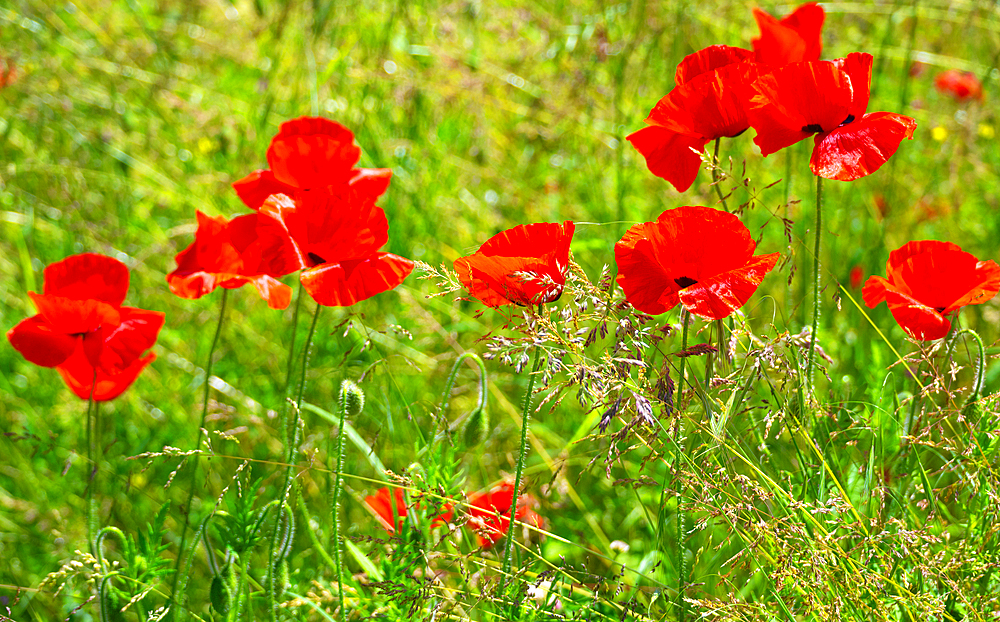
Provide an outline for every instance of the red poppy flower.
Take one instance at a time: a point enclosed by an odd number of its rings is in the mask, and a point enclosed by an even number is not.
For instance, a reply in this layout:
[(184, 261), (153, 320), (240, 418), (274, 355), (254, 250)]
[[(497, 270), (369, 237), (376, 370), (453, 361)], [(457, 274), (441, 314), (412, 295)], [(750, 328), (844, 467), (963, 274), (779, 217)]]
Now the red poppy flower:
[(69, 257), (45, 268), (42, 294), (28, 293), (40, 313), (19, 323), (7, 333), (8, 340), (28, 361), (41, 366), (57, 368), (72, 391), (80, 398), (106, 401), (118, 396), (132, 383), (143, 368), (155, 359), (155, 353), (142, 354), (154, 344), (164, 321), (163, 313), (122, 306), (129, 284), (129, 273), (125, 264), (109, 257), (88, 253)]
[[(264, 273), (261, 263), (264, 241), (253, 238), (261, 215), (249, 214), (228, 221), (223, 217), (214, 218), (197, 211), (198, 227), (194, 242), (176, 256), (177, 268), (166, 276), (171, 292), (183, 298), (197, 299), (211, 292), (217, 287), (235, 289), (247, 284), (253, 284), (262, 298), (274, 309), (284, 309), (290, 304), (291, 288), (277, 280), (274, 276)], [(239, 248), (233, 243), (233, 230), (247, 231), (242, 235), (236, 234), (236, 239), (244, 244)]]
[(270, 170), (259, 170), (232, 184), (234, 189), (246, 205), (252, 209), (259, 209), (270, 195), (281, 193), (296, 199), (303, 192), (323, 189), (333, 185), (349, 184), (358, 192), (375, 199), (387, 190), (391, 175), (390, 169), (355, 169), (362, 150), (355, 144), (353, 132), (338, 123), (319, 117), (302, 117), (282, 124), (278, 133), (272, 140), (267, 153)]
[(463, 284), (473, 296), (488, 306), (496, 308), (510, 304), (526, 306), (552, 302), (560, 297), (565, 284), (565, 276), (569, 263), (569, 246), (576, 227), (572, 221), (560, 223), (540, 223), (520, 225), (497, 234), (485, 242), (475, 254), (457, 259), (454, 266)]
[(885, 301), (898, 324), (914, 339), (925, 341), (939, 339), (947, 335), (952, 323), (946, 316), (966, 305), (986, 303), (1000, 291), (1000, 266), (991, 260), (981, 261), (952, 243), (928, 240), (910, 242), (891, 253), (887, 264), (887, 278), (872, 275), (863, 286), (862, 297), (869, 309)]
[(16, 81), (18, 77), (17, 67), (14, 61), (10, 59), (4, 59), (0, 58), (0, 88), (4, 88), (10, 85)]
[[(490, 548), (509, 531), (510, 523), (510, 512), (514, 489), (513, 482), (505, 481), (486, 492), (469, 495), (469, 512), (470, 518), (467, 525), (476, 532), (480, 547)], [(515, 520), (541, 527), (544, 520), (530, 508), (536, 502), (531, 495), (525, 494), (519, 497), (515, 514)]]
[(754, 8), (753, 13), (761, 33), (759, 38), (752, 40), (757, 62), (765, 65), (780, 66), (795, 62), (819, 60), (822, 49), (822, 28), (825, 18), (825, 12), (816, 2), (810, 2), (800, 6), (792, 13), (782, 19), (778, 20), (759, 8)]
[(856, 265), (851, 268), (849, 275), (849, 282), (852, 289), (857, 289), (861, 287), (863, 280), (863, 271), (862, 266)]
[[(374, 512), (382, 527), (391, 534), (396, 533), (400, 529), (407, 514), (407, 508), (403, 490), (395, 487), (390, 493), (390, 488), (382, 487), (373, 495), (365, 496), (365, 504)], [(451, 504), (446, 504), (443, 512), (433, 519), (431, 526), (433, 527), (450, 521), (452, 517)], [(419, 504), (415, 505), (419, 509)]]
[(983, 98), (982, 85), (974, 73), (961, 71), (953, 69), (949, 69), (937, 75), (935, 79), (935, 86), (940, 92), (948, 94), (960, 102), (976, 99), (981, 101)]
[(646, 120), (648, 126), (626, 137), (644, 157), (651, 172), (667, 180), (680, 192), (686, 191), (693, 183), (701, 166), (701, 153), (708, 142), (721, 137), (735, 137), (747, 130), (749, 126), (743, 100), (746, 86), (758, 76), (756, 66), (750, 59), (753, 52), (716, 44), (685, 58), (678, 67), (675, 76), (676, 87), (655, 105)]
[(721, 319), (727, 317), (746, 303), (769, 271), (773, 269), (780, 253), (754, 256), (755, 244), (748, 230), (735, 215), (708, 207), (686, 206), (664, 211), (656, 221), (632, 226), (615, 246), (615, 254), (619, 272), (617, 280), (630, 304), (640, 311), (654, 315), (664, 313), (680, 303), (691, 313), (709, 319)]
[(262, 251), (257, 269), (266, 274), (280, 276), (302, 269), (300, 279), (306, 291), (320, 304), (326, 306), (349, 306), (397, 286), (412, 272), (413, 264), (410, 260), (377, 250), (388, 241), (388, 224), (383, 210), (374, 205), (374, 197), (346, 185), (334, 191), (302, 193), (296, 201), (283, 194), (270, 196), (259, 210), (260, 218), (255, 229), (247, 228), (234, 229), (232, 233), (233, 243), (242, 248), (257, 242)]
[(754, 142), (760, 147), (762, 155), (766, 156), (815, 134), (810, 168), (815, 175), (829, 179), (852, 181), (873, 173), (893, 155), (903, 138), (911, 138), (916, 125), (916, 120), (903, 115), (886, 112), (867, 113), (873, 56), (865, 53), (852, 53), (846, 58), (830, 61), (792, 63), (760, 76), (748, 89), (748, 116), (750, 124), (757, 132)]

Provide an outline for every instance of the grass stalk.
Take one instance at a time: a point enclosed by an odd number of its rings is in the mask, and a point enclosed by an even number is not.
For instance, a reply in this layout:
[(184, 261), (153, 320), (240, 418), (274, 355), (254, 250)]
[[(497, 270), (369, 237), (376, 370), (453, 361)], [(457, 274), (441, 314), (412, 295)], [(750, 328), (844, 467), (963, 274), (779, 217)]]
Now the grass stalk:
[(224, 320), (227, 304), (229, 290), (223, 288), (218, 319), (215, 332), (210, 347), (205, 368), (204, 386), (201, 417), (197, 432), (197, 438), (195, 446), (196, 452), (193, 457), (193, 463), (188, 481), (188, 495), (184, 507), (184, 516), (182, 521), (180, 542), (174, 568), (170, 597), (171, 607), (176, 603), (176, 593), (178, 582), (180, 578), (180, 568), (185, 548), (191, 510), (197, 477), (200, 456), (197, 452), (201, 449), (202, 433), (206, 424), (214, 355), (219, 339)]

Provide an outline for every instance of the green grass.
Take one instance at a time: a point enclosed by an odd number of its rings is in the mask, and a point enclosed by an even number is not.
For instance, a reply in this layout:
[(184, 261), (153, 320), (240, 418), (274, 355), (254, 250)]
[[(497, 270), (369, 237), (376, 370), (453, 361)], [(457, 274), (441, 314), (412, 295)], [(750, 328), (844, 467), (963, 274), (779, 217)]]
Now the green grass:
[[(630, 224), (654, 219), (664, 208), (717, 203), (707, 170), (683, 196), (652, 174), (625, 139), (673, 84), (673, 69), (684, 55), (714, 43), (747, 46), (757, 27), (743, 3), (405, 2), (149, 1), (55, 3), (16, 0), (0, 9), (0, 54), (15, 59), (21, 78), (0, 92), (0, 325), (5, 331), (35, 312), (26, 292), (40, 289), (43, 266), (85, 250), (119, 257), (133, 270), (127, 304), (167, 313), (154, 364), (123, 397), (102, 406), (101, 522), (134, 539), (147, 531), (166, 502), (162, 555), (172, 569), (187, 479), (178, 457), (127, 458), (193, 446), (220, 294), (189, 302), (170, 295), (164, 277), (194, 234), (195, 209), (229, 216), (244, 211), (229, 183), (266, 164), (263, 155), (280, 122), (319, 113), (351, 127), (364, 151), (361, 165), (393, 168), (393, 183), (380, 202), (390, 221), (388, 250), (436, 266), (467, 254), (493, 234), (516, 223), (576, 220), (573, 256), (593, 281), (614, 261), (613, 244)], [(722, 143), (725, 190), (764, 251), (789, 257), (747, 304), (737, 360), (716, 370), (725, 383), (686, 395), (682, 439), (673, 432), (679, 418), (657, 404), (658, 429), (634, 426), (629, 390), (652, 392), (658, 371), (681, 345), (676, 331), (649, 358), (654, 370), (611, 381), (604, 355), (616, 342), (615, 331), (588, 348), (572, 348), (542, 397), (585, 365), (609, 381), (607, 391), (579, 403), (575, 385), (534, 413), (525, 475), (548, 534), (519, 539), (514, 558), (521, 588), (548, 579), (566, 614), (594, 620), (729, 619), (987, 619), (998, 611), (995, 442), (996, 400), (971, 417), (959, 413), (973, 378), (974, 350), (960, 341), (951, 360), (910, 344), (885, 307), (866, 309), (847, 278), (853, 265), (883, 275), (887, 253), (912, 239), (950, 239), (981, 259), (997, 259), (1000, 151), (995, 148), (999, 16), (990, 2), (828, 3), (824, 58), (864, 50), (877, 57), (870, 110), (900, 111), (918, 119), (917, 132), (880, 172), (854, 183), (825, 183), (823, 282), (819, 343), (832, 360), (818, 359), (819, 405), (799, 404), (796, 366), (805, 353), (794, 337), (808, 321), (814, 187), (805, 144), (762, 159), (753, 153), (752, 132)], [(504, 550), (480, 551), (467, 531), (425, 533), (389, 542), (361, 501), (397, 473), (414, 489), (480, 490), (514, 472), (525, 378), (496, 359), (489, 366), (491, 433), (480, 447), (434, 458), (438, 430), (476, 407), (479, 383), (471, 369), (460, 374), (448, 413), (436, 411), (452, 363), (463, 351), (486, 352), (485, 334), (520, 337), (518, 321), (451, 295), (426, 299), (438, 288), (415, 274), (400, 288), (348, 309), (325, 310), (314, 342), (304, 398), (333, 418), (307, 411), (297, 479), (318, 535), (314, 542), (295, 503), (297, 532), (288, 559), (289, 592), (303, 597), (284, 614), (295, 619), (336, 619), (336, 578), (318, 550), (329, 543), (328, 448), (337, 427), (339, 382), (355, 379), (368, 397), (347, 444), (342, 519), (352, 620), (378, 614), (405, 620), (409, 602), (372, 583), (378, 575), (413, 589), (434, 568), (440, 579), (414, 598), (417, 619), (496, 619), (505, 611), (491, 585)], [(59, 595), (44, 579), (85, 549), (85, 410), (52, 370), (34, 367), (5, 345), (0, 352), (0, 588), (13, 620), (99, 619), (94, 585), (77, 576)], [(273, 312), (250, 291), (234, 291), (212, 371), (230, 388), (211, 391), (209, 426), (214, 456), (202, 460), (193, 515), (202, 517), (215, 505), (244, 518), (279, 496), (284, 457), (280, 422), (292, 311)], [(985, 104), (958, 104), (933, 90), (934, 73), (950, 66), (973, 70), (984, 80)], [(193, 565), (190, 610), (202, 619), (224, 619), (211, 608), (212, 567), (202, 547)], [(266, 619), (265, 597), (266, 543), (242, 551), (257, 618)], [(962, 311), (961, 326), (976, 328), (995, 355), (1000, 309), (995, 301)], [(169, 575), (123, 619), (164, 604)], [(620, 389), (624, 406), (605, 434), (595, 426)], [(543, 597), (521, 609), (522, 619), (555, 619)], [(918, 400), (897, 351), (933, 392)], [(108, 537), (108, 559), (127, 561), (128, 546)], [(595, 291), (580, 279), (556, 306)], [(986, 366), (986, 393), (997, 389), (1000, 365)], [(220, 564), (226, 552), (219, 529), (208, 530)], [(683, 610), (676, 603), (681, 568), (689, 578)], [(588, 327), (598, 322), (594, 306), (572, 315)], [(643, 327), (679, 326), (676, 310)], [(924, 74), (909, 78), (909, 57), (929, 63)], [(691, 357), (688, 372), (703, 379), (705, 357)], [(111, 583), (133, 596), (143, 588), (118, 577)], [(309, 300), (300, 317), (299, 344), (313, 308)], [(620, 341), (631, 347), (650, 336), (629, 332)], [(686, 520), (677, 522), (679, 488)], [(780, 217), (794, 221), (786, 238)]]

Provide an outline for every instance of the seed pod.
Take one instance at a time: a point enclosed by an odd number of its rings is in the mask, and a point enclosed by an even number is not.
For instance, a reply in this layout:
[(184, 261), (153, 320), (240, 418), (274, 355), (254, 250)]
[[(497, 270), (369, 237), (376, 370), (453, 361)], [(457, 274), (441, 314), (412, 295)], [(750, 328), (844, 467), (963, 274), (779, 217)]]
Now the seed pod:
[(344, 380), (341, 385), (341, 402), (347, 417), (353, 418), (359, 415), (364, 405), (364, 394), (361, 388), (356, 384), (349, 380)]

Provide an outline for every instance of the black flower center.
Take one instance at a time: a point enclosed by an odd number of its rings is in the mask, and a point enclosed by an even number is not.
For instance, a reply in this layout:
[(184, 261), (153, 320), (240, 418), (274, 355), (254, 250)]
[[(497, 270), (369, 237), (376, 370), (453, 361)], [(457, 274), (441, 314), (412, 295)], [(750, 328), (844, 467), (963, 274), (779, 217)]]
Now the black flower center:
[(698, 281), (692, 278), (685, 276), (679, 277), (681, 278), (674, 279), (675, 283), (682, 289), (688, 287), (697, 283)]
[(816, 124), (809, 124), (802, 127), (800, 131), (807, 133), (818, 133), (823, 131), (822, 125)]
[(320, 256), (311, 252), (307, 254), (307, 258), (311, 263), (310, 267), (314, 267), (326, 263), (326, 260)]
[(849, 114), (845, 120), (839, 125), (843, 126), (852, 123), (855, 119), (854, 115), (853, 114)]

